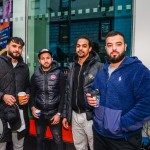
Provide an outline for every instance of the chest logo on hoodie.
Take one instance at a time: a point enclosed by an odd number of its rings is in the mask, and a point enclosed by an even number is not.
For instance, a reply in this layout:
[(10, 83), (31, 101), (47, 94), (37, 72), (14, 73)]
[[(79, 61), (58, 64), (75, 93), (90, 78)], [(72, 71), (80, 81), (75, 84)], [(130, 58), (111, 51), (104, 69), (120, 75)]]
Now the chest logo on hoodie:
[(51, 81), (52, 80), (56, 80), (56, 74), (55, 76), (54, 74), (50, 76)]
[(119, 81), (123, 80), (122, 79), (121, 75), (118, 80)]

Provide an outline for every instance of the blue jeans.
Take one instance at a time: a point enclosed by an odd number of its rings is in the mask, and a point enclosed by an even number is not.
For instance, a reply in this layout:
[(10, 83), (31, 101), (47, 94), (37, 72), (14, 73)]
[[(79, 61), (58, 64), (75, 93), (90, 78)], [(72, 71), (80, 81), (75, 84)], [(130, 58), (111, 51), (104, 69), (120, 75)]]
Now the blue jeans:
[(39, 119), (36, 119), (36, 124), (37, 138), (37, 142), (36, 147), (37, 145), (37, 150), (45, 150), (44, 139), (46, 131), (47, 124), (50, 127), (52, 135), (53, 135), (53, 138), (57, 146), (57, 150), (63, 150), (62, 132), (62, 124), (61, 120), (60, 123), (56, 125), (51, 125), (50, 120), (51, 119), (45, 119), (45, 118), (41, 116)]

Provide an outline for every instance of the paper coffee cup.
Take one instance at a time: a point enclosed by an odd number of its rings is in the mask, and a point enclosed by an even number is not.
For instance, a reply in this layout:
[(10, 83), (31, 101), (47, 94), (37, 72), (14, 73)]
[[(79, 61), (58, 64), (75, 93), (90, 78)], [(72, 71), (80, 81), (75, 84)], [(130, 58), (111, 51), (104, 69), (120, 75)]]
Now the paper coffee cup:
[(20, 105), (22, 105), (23, 99), (25, 98), (26, 94), (25, 92), (19, 92), (18, 95), (18, 100)]
[(35, 111), (38, 117), (41, 115), (41, 111), (39, 110), (37, 110)]

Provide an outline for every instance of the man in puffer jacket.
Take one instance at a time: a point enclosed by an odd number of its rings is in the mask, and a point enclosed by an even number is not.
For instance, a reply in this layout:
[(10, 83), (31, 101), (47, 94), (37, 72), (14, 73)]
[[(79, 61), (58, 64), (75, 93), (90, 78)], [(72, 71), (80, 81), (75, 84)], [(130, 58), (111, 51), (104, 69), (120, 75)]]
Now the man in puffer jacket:
[[(46, 128), (47, 124), (50, 127), (54, 140), (57, 145), (57, 150), (63, 150), (62, 131), (62, 125), (61, 116), (63, 104), (65, 85), (65, 79), (63, 74), (55, 61), (53, 61), (52, 55), (50, 51), (47, 49), (43, 49), (38, 53), (39, 62), (42, 66), (37, 70), (36, 70), (31, 79), (31, 101), (30, 105), (32, 112), (32, 113), (35, 118), (36, 123), (37, 139), (37, 150), (45, 150), (44, 147), (44, 140)], [(40, 109), (40, 116), (35, 112)]]
[[(11, 119), (12, 116), (13, 118), (13, 114), (6, 117), (6, 113), (10, 111), (9, 107), (12, 107), (17, 104), (19, 108), (22, 115), (22, 122), (24, 122), (24, 127), (17, 130), (11, 132), (12, 134), (13, 149), (16, 150), (23, 150), (24, 140), (24, 139), (28, 132), (29, 126), (28, 110), (29, 92), (29, 70), (27, 64), (25, 64), (22, 57), (21, 56), (24, 44), (23, 40), (21, 38), (17, 37), (12, 37), (7, 40), (6, 48), (7, 50), (8, 51), (3, 53), (0, 57), (0, 113), (5, 125), (6, 125), (7, 120)], [(10, 126), (4, 127), (4, 132), (5, 132), (3, 137), (0, 141), (0, 150), (5, 150), (6, 148), (6, 142), (7, 142), (12, 139), (9, 135), (10, 131), (14, 129), (11, 128), (14, 127), (14, 124), (10, 124), (11, 129), (7, 128)], [(17, 94), (22, 91), (27, 93), (22, 103), (20, 104), (17, 97)], [(4, 109), (7, 108), (9, 109)]]
[[(94, 112), (94, 121), (93, 125), (94, 135), (94, 150), (130, 150), (139, 150), (140, 148), (142, 136), (142, 130), (143, 126), (146, 121), (150, 120), (150, 73), (149, 69), (144, 66), (140, 60), (136, 57), (125, 57), (126, 46), (124, 36), (122, 33), (116, 31), (112, 31), (107, 34), (106, 39), (106, 46), (105, 46), (109, 62), (105, 64), (103, 69), (98, 73), (94, 81), (93, 85), (93, 89), (99, 90), (100, 96), (99, 107), (95, 107)], [(90, 95), (92, 94), (87, 94), (88, 100), (89, 105), (93, 106), (93, 107), (97, 105), (97, 101)]]

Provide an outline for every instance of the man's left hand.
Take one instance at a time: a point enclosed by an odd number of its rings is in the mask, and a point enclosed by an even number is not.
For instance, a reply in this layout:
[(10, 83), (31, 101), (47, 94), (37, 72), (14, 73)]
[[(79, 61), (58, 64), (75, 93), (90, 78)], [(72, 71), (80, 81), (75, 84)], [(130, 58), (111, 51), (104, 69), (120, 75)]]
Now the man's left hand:
[(60, 115), (57, 114), (55, 115), (50, 119), (52, 122), (51, 124), (54, 125), (58, 124), (60, 121)]

